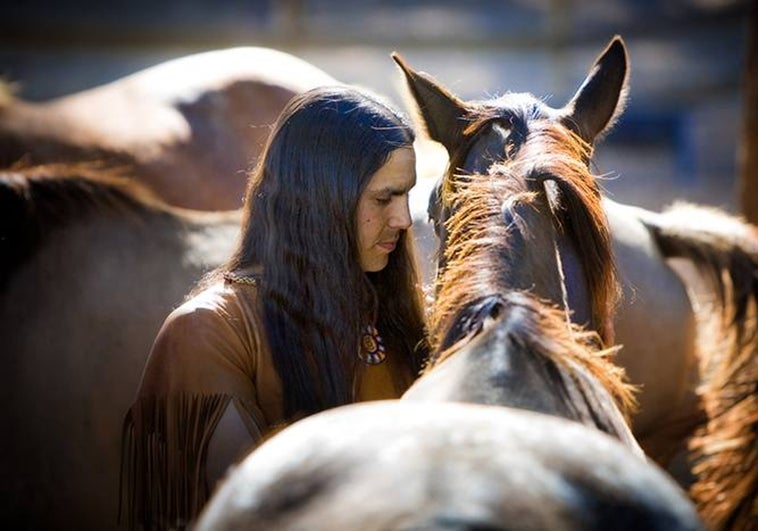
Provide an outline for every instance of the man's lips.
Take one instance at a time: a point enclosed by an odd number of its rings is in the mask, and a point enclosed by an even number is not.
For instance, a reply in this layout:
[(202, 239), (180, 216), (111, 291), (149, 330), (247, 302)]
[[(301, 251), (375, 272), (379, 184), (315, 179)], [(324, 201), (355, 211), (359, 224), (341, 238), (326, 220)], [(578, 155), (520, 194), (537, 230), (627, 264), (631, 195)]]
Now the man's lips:
[(391, 252), (395, 249), (397, 244), (398, 238), (394, 238), (394, 239), (382, 241), (377, 244), (380, 247), (386, 250)]

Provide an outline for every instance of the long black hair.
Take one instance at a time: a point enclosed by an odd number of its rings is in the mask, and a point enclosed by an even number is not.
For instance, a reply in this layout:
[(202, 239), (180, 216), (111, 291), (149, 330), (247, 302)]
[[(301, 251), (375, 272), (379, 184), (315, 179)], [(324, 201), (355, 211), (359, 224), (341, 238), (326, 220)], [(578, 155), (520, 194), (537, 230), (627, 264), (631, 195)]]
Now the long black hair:
[(407, 120), (390, 106), (368, 93), (345, 85), (314, 89), (291, 99), (275, 125), (256, 169), (251, 173), (246, 194), (240, 242), (232, 258), (220, 271), (230, 271), (259, 266), (263, 272), (260, 285), (265, 333), (283, 389), (285, 418), (292, 418), (353, 401), (354, 381), (361, 332), (367, 324), (376, 324), (391, 356), (400, 356), (410, 372), (417, 375), (425, 354), (425, 333), (422, 301), (412, 239), (405, 230), (386, 267), (377, 273), (364, 273), (359, 264), (356, 213), (359, 197), (370, 180), (397, 148), (411, 148), (415, 136)]

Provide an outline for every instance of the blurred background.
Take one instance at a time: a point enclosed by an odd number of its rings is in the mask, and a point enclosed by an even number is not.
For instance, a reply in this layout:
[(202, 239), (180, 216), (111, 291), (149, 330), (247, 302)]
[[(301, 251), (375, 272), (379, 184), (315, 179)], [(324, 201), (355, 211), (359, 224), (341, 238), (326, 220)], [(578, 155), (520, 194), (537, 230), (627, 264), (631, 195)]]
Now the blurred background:
[[(608, 175), (604, 187), (613, 199), (657, 209), (679, 198), (736, 210), (736, 157), (743, 112), (741, 86), (745, 58), (749, 1), (727, 0), (468, 0), (413, 1), (405, 0), (187, 0), (4, 0), (0, 12), (0, 76), (17, 85), (17, 96), (37, 102), (103, 84), (166, 60), (202, 51), (239, 46), (264, 46), (280, 49), (306, 59), (342, 81), (364, 85), (405, 106), (400, 76), (388, 54), (396, 49), (416, 68), (430, 73), (464, 99), (488, 97), (508, 91), (529, 91), (559, 107), (573, 94), (595, 58), (615, 33), (624, 36), (631, 58), (631, 95), (625, 115), (597, 150), (596, 171)], [(427, 191), (426, 179), (415, 192), (420, 209)]]

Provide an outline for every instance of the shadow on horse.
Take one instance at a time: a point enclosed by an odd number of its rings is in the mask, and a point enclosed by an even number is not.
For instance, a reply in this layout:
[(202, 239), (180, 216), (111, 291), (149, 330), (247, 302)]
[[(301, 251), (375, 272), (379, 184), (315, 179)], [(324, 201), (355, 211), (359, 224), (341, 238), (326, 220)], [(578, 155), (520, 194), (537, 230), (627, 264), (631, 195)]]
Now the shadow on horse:
[(197, 212), (167, 206), (132, 179), (87, 166), (59, 164), (0, 172), (0, 333), (6, 382), (0, 393), (0, 409), (6, 436), (0, 456), (0, 522), (12, 529), (116, 529), (122, 419), (131, 403), (150, 347), (166, 315), (172, 310), (205, 272), (221, 264), (230, 254), (238, 234), (240, 214)]
[[(674, 473), (691, 494), (708, 526), (737, 529), (758, 518), (758, 363), (756, 324), (758, 237), (755, 228), (714, 209), (680, 204), (661, 214), (623, 205), (602, 197), (597, 177), (589, 172), (594, 141), (604, 135), (624, 108), (628, 82), (628, 57), (623, 40), (616, 36), (598, 57), (580, 88), (565, 106), (555, 110), (530, 94), (508, 94), (489, 100), (463, 102), (427, 74), (413, 70), (401, 57), (395, 55), (429, 136), (446, 147), (451, 163), (430, 200), (429, 212), (440, 240), (436, 296), (447, 285), (497, 281), (513, 289), (525, 289), (560, 306), (568, 319), (597, 331), (604, 345), (623, 344), (618, 359), (634, 384), (640, 385), (640, 410), (633, 418), (634, 433), (648, 454)], [(450, 241), (459, 224), (481, 215), (499, 216), (512, 245), (502, 249), (500, 235), (483, 231), (458, 244)], [(498, 247), (509, 267), (494, 273), (473, 262), (459, 273), (447, 262), (475, 251), (476, 247)], [(482, 188), (490, 191), (487, 208), (479, 206)], [(446, 320), (458, 307), (439, 308), (441, 319)]]
[(0, 99), (0, 167), (8, 167), (21, 160), (26, 165), (65, 162), (103, 161), (127, 168), (132, 177), (147, 185), (165, 201), (176, 206), (205, 210), (229, 210), (241, 207), (248, 169), (255, 164), (272, 125), (287, 102), (295, 95), (320, 85), (338, 84), (336, 80), (310, 63), (289, 54), (268, 48), (240, 47), (195, 54), (165, 62), (104, 85), (48, 101), (35, 103), (8, 96)]

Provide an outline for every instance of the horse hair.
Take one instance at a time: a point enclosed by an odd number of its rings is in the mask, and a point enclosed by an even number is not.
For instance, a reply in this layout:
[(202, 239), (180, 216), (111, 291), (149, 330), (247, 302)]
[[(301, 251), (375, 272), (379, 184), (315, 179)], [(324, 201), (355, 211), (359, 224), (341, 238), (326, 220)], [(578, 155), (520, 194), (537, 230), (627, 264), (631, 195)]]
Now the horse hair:
[[(605, 345), (613, 344), (612, 316), (619, 294), (609, 228), (601, 205), (599, 188), (585, 163), (591, 152), (591, 147), (569, 130), (546, 121), (531, 125), (527, 139), (512, 159), (493, 165), (487, 175), (449, 175), (441, 194), (442, 201), (447, 205), (456, 205), (456, 211), (446, 222), (448, 237), (445, 253), (446, 267), (437, 280), (437, 298), (430, 325), (432, 346), (439, 345), (440, 331), (452, 312), (483, 294), (507, 290), (509, 286), (505, 279), (509, 244), (509, 228), (502, 215), (502, 203), (507, 200), (528, 204), (534, 201), (538, 194), (544, 193), (541, 183), (549, 178), (557, 184), (561, 197), (561, 208), (551, 210), (555, 223), (571, 237), (577, 246), (591, 294), (592, 318)], [(487, 249), (500, 249), (501, 254)]]
[(666, 258), (685, 258), (691, 260), (717, 297), (716, 304), (703, 303), (696, 305), (698, 321), (702, 323), (704, 331), (697, 338), (702, 355), (700, 371), (706, 378), (699, 392), (709, 420), (698, 432), (689, 444), (695, 458), (697, 479), (690, 491), (706, 521), (719, 523), (718, 528), (741, 529), (755, 514), (758, 495), (758, 435), (755, 428), (758, 420), (758, 228), (712, 208), (679, 203), (646, 222)]
[(503, 201), (515, 199), (527, 204), (533, 201), (542, 188), (532, 188), (547, 176), (556, 182), (562, 196), (562, 209), (553, 211), (557, 224), (570, 232), (577, 242), (593, 295), (593, 313), (600, 329), (595, 333), (567, 324), (564, 315), (541, 301), (545, 309), (534, 309), (533, 316), (539, 316), (539, 322), (532, 325), (535, 332), (554, 338), (551, 348), (542, 349), (542, 354), (571, 371), (572, 362), (586, 368), (611, 394), (622, 412), (627, 416), (635, 403), (631, 389), (624, 381), (624, 371), (608, 359), (615, 349), (601, 350), (612, 336), (610, 321), (618, 293), (608, 227), (600, 202), (599, 191), (584, 161), (591, 148), (574, 134), (554, 124), (542, 122), (530, 129), (529, 137), (513, 159), (494, 165), (488, 175), (455, 175), (442, 192), (443, 203), (455, 206), (454, 212), (446, 222), (445, 268), (436, 279), (436, 299), (430, 317), (430, 339), (433, 353), (429, 369), (482, 329), (475, 322), (502, 313), (503, 297), (496, 304), (491, 298), (512, 291), (507, 281), (507, 257), (509, 245), (509, 225), (502, 215)]

